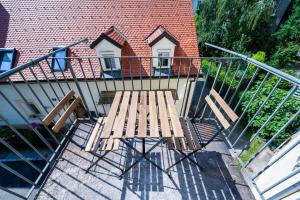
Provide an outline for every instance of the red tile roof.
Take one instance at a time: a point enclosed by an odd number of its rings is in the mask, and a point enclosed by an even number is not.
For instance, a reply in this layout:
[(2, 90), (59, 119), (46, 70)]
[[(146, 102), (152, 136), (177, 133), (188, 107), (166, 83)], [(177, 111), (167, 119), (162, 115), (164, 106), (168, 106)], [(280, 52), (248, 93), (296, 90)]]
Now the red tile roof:
[(146, 40), (150, 46), (152, 46), (157, 42), (164, 37), (166, 37), (171, 40), (174, 44), (178, 45), (179, 43), (175, 36), (174, 36), (162, 26), (160, 24), (146, 39)]
[[(175, 49), (175, 56), (199, 56), (196, 39), (196, 34), (191, 0), (141, 0), (137, 1), (127, 0), (102, 0), (100, 1), (88, 0), (83, 1), (79, 0), (40, 0), (34, 1), (2, 0), (0, 6), (0, 48), (16, 48), (18, 53), (15, 65), (23, 64), (36, 57), (49, 53), (53, 46), (60, 45), (68, 45), (83, 38), (87, 38), (92, 42), (108, 29), (113, 26), (127, 37), (127, 42), (123, 43), (124, 41), (114, 32), (107, 35), (125, 46), (122, 49), (122, 55), (147, 56), (151, 56), (151, 48), (145, 39), (154, 30), (161, 25), (173, 35), (181, 43)], [(96, 51), (85, 44), (80, 44), (70, 49), (70, 56), (84, 57), (89, 56), (96, 56)], [(149, 75), (150, 71), (149, 61), (141, 64), (143, 65), (142, 75)], [(89, 77), (93, 76), (87, 61), (83, 64), (85, 75)], [(75, 73), (83, 74), (80, 69), (78, 63), (81, 60), (73, 60)], [(38, 67), (34, 67), (34, 70), (37, 74), (38, 78), (45, 79)], [(96, 64), (93, 69), (97, 77), (100, 74), (99, 65)], [(50, 69), (42, 65), (46, 73), (51, 79)], [(198, 67), (200, 62), (194, 61), (193, 73)], [(129, 67), (124, 65), (124, 71), (125, 75), (129, 75)], [(27, 78), (32, 76), (29, 70), (24, 73)], [(187, 68), (183, 66), (180, 73), (187, 73)], [(134, 75), (139, 75), (139, 70), (133, 70)], [(66, 77), (71, 79), (71, 75), (67, 70)], [(138, 62), (133, 67), (140, 67), (140, 63)], [(173, 71), (178, 72), (178, 67), (175, 66)], [(58, 72), (57, 77), (63, 78)], [(174, 65), (180, 61), (174, 60)]]

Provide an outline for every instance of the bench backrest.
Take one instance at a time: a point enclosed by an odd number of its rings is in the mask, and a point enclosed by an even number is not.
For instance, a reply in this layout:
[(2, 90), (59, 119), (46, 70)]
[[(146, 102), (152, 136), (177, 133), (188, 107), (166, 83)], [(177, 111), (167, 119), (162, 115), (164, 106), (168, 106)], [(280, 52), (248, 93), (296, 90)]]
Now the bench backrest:
[(76, 97), (74, 91), (70, 90), (68, 94), (62, 98), (58, 104), (53, 108), (43, 120), (43, 123), (47, 125), (48, 127), (53, 120), (55, 116), (57, 116), (60, 111), (66, 106), (65, 112), (61, 115), (59, 119), (52, 128), (52, 130), (56, 133), (60, 131), (60, 130), (63, 126), (65, 122), (72, 113), (75, 113), (76, 118), (82, 118), (86, 116), (86, 112), (82, 103), (82, 101), (80, 97)]
[[(206, 96), (205, 99), (207, 104), (215, 115), (218, 120), (225, 130), (229, 128), (230, 126), (230, 124), (227, 119), (228, 117), (233, 123), (236, 122), (239, 117), (238, 116), (230, 107), (220, 95), (213, 89), (211, 89), (210, 94), (211, 95)], [(222, 109), (220, 110), (217, 106), (213, 101), (211, 97), (212, 97), (219, 106)], [(227, 115), (225, 117), (223, 114), (223, 113)]]

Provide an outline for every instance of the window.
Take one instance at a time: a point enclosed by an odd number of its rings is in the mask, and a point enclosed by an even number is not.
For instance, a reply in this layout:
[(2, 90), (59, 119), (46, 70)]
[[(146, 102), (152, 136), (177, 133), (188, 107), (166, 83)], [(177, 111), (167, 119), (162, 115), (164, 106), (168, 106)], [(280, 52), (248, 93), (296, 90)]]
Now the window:
[[(67, 57), (67, 55), (68, 49), (63, 49), (65, 50), (62, 50), (52, 55), (52, 70), (55, 71), (62, 71), (60, 70), (64, 71), (66, 68), (66, 62), (65, 57)], [(51, 50), (55, 51), (63, 47), (53, 47), (53, 49)]]
[(39, 110), (34, 103), (29, 102), (29, 104), (28, 105), (32, 112), (32, 113), (37, 114), (41, 114)]
[(1, 49), (0, 47), (0, 73), (3, 72), (10, 70), (12, 68), (14, 60), (15, 49)]
[(102, 73), (109, 73), (107, 72), (114, 73), (120, 70), (120, 63), (119, 58), (116, 58), (116, 52), (114, 51), (101, 51), (97, 54), (101, 57), (101, 62), (102, 68), (104, 72)]
[(165, 52), (159, 51), (158, 54), (159, 59), (158, 60), (158, 68), (169, 68), (170, 66), (170, 52)]
[(106, 69), (113, 69), (111, 70), (117, 69), (115, 61), (114, 55), (110, 54), (106, 54), (108, 55), (103, 55), (104, 59), (104, 62)]

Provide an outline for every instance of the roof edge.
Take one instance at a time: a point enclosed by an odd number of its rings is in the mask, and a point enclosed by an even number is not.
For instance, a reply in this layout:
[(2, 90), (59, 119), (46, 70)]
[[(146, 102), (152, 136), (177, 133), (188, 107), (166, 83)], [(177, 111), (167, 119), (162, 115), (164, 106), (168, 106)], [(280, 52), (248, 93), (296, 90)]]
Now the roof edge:
[(150, 48), (151, 47), (161, 40), (161, 39), (165, 37), (175, 44), (177, 46), (179, 45), (179, 41), (174, 37), (167, 32), (166, 31), (164, 32), (150, 43), (149, 44)]
[(94, 49), (94, 47), (98, 44), (104, 39), (108, 40), (108, 41), (114, 45), (119, 48), (121, 48), (124, 46), (122, 45), (121, 45), (114, 40), (109, 37), (104, 33), (102, 33), (99, 37), (90, 44), (90, 48), (93, 49)]

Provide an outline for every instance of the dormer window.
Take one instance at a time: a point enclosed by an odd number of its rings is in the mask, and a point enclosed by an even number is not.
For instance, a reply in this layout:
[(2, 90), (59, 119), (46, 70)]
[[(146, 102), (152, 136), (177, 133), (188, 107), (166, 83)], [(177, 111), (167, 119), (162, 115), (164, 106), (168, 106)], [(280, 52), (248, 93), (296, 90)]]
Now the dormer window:
[(122, 48), (124, 45), (127, 39), (122, 33), (113, 26), (112, 26), (105, 32), (100, 35), (95, 41), (91, 43), (90, 47), (96, 50), (97, 55), (100, 59), (102, 70), (102, 76), (104, 76), (108, 78), (113, 76), (114, 77), (118, 77), (120, 73), (121, 65), (120, 60)]
[[(57, 52), (52, 55), (52, 70), (55, 71), (64, 71), (66, 70), (66, 66), (67, 64), (65, 59), (68, 55), (67, 56), (68, 49), (64, 49), (62, 50)], [(63, 47), (53, 47), (53, 49), (51, 50), (55, 51)]]
[(103, 62), (104, 60), (103, 64), (104, 64), (103, 68), (106, 70), (117, 70), (118, 68), (116, 64), (115, 58), (116, 59), (115, 57), (114, 59), (114, 54), (105, 54), (101, 55), (103, 56)]
[(158, 58), (159, 56), (158, 63), (158, 67), (161, 68), (169, 68), (170, 66), (170, 50), (158, 50)]
[(100, 58), (102, 70), (105, 71), (111, 72), (112, 71), (120, 70), (120, 64), (119, 57), (118, 59), (113, 51), (99, 51), (98, 54)]
[(166, 75), (170, 75), (172, 72), (172, 70), (168, 70), (165, 68), (171, 68), (173, 63), (173, 61), (172, 57), (174, 57), (175, 48), (179, 43), (177, 39), (169, 32), (162, 26), (158, 26), (146, 39), (146, 41), (152, 49), (152, 56), (154, 57), (152, 61), (154, 75), (158, 74), (157, 73)]
[(15, 55), (15, 49), (0, 48), (0, 73), (3, 72), (10, 70), (13, 66), (14, 59)]

